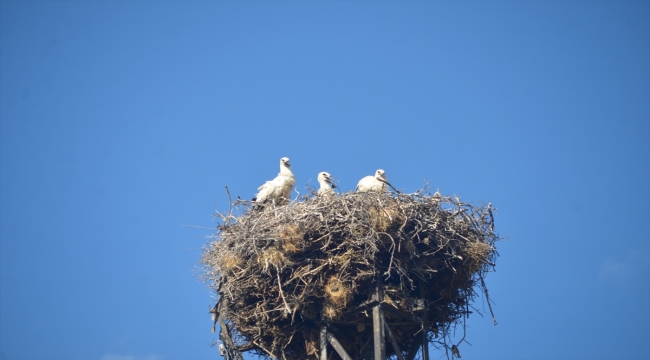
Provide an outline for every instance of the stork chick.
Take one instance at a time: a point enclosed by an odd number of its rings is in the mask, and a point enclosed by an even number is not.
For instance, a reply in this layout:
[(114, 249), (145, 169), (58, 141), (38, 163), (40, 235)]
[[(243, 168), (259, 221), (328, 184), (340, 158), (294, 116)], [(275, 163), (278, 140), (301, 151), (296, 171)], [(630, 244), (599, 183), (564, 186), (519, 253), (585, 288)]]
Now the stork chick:
[(337, 179), (332, 177), (329, 173), (325, 172), (320, 172), (317, 179), (320, 185), (318, 192), (318, 196), (330, 196), (334, 194), (334, 190), (333, 189), (337, 187), (332, 181)]
[(274, 203), (277, 205), (285, 205), (289, 202), (292, 189), (296, 182), (295, 177), (291, 170), (290, 158), (284, 157), (280, 161), (280, 173), (272, 180), (268, 181), (258, 188), (258, 193), (253, 199), (255, 205), (254, 209), (260, 209), (264, 203)]
[(385, 171), (381, 169), (378, 169), (374, 176), (367, 176), (361, 179), (358, 184), (356, 188), (356, 192), (370, 192), (368, 191), (377, 192), (382, 192), (386, 191), (387, 178), (385, 175)]

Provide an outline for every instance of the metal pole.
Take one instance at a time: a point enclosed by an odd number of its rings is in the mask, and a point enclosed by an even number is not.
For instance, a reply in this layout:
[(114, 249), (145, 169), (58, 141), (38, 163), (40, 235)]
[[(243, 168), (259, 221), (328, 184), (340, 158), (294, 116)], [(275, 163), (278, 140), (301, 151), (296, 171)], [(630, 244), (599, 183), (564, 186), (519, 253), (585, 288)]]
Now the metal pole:
[(428, 343), (427, 333), (426, 328), (425, 330), (423, 326), (422, 337), (422, 360), (429, 360)]
[(334, 335), (332, 335), (328, 330), (327, 335), (327, 337), (330, 343), (334, 349), (339, 355), (343, 360), (353, 360), (345, 350), (342, 345)]
[(322, 325), (320, 331), (320, 336), (319, 340), (320, 346), (320, 360), (327, 360), (327, 329), (326, 325)]
[(406, 360), (413, 360), (415, 357), (416, 353), (417, 353), (422, 341), (422, 336), (417, 336), (414, 340), (410, 347), (407, 355)]
[(375, 295), (374, 293), (375, 300), (380, 301), (377, 305), (373, 307), (373, 324), (374, 346), (374, 360), (385, 360), (385, 334), (383, 320), (383, 311), (381, 307), (381, 303), (383, 300), (383, 292), (381, 286), (381, 278), (378, 276), (376, 279)]
[(388, 335), (394, 350), (396, 353), (398, 360), (404, 360), (402, 353), (392, 333), (388, 324), (383, 316), (382, 315), (382, 320), (384, 324), (386, 335)]

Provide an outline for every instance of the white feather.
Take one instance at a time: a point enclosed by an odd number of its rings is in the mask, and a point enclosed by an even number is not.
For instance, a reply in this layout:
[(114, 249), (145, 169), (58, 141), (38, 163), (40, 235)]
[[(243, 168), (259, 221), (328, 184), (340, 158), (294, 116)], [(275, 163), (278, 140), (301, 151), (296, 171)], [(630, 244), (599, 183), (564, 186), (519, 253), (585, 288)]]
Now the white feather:
[(387, 178), (383, 169), (378, 169), (374, 176), (367, 176), (361, 179), (358, 184), (356, 188), (356, 192), (370, 192), (368, 191), (377, 192), (382, 192), (386, 191), (386, 186)]

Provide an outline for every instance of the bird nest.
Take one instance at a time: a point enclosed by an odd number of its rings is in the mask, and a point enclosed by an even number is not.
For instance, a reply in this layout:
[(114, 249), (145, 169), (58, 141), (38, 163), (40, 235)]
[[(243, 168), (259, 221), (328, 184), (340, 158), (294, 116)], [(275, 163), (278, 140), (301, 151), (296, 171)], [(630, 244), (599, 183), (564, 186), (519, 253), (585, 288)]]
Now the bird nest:
[[(207, 245), (202, 255), (203, 279), (216, 293), (218, 302), (212, 310), (215, 323), (219, 320), (222, 326), (222, 337), (229, 351), (250, 351), (265, 358), (296, 359), (316, 359), (319, 352), (319, 330), (325, 325), (354, 359), (373, 359), (372, 306), (381, 305), (385, 319), (399, 348), (412, 351), (423, 331), (428, 341), (436, 347), (446, 351), (451, 349), (452, 339), (462, 337), (455, 345), (465, 339), (465, 319), (471, 313), (479, 310), (471, 306), (476, 297), (483, 293), (492, 314), (484, 277), (494, 265), (497, 255), (495, 242), (500, 239), (494, 232), (491, 205), (470, 205), (457, 198), (431, 194), (424, 188), (413, 194), (368, 193), (345, 193), (338, 196), (321, 197), (311, 194), (282, 207), (267, 206), (263, 211), (250, 211), (250, 205), (241, 201), (232, 204), (228, 214), (216, 214), (222, 220), (212, 242)], [(395, 348), (386, 347), (387, 358), (396, 354)]]

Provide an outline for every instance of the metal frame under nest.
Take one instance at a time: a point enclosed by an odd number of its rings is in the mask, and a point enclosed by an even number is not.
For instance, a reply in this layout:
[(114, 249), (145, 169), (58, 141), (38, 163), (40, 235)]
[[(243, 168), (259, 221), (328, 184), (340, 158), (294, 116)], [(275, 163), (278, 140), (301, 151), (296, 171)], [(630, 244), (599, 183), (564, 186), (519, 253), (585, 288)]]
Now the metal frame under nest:
[[(387, 337), (389, 340), (398, 360), (413, 360), (421, 349), (421, 360), (429, 360), (427, 331), (421, 331), (419, 336), (412, 343), (405, 358), (384, 316), (384, 310), (402, 317), (406, 321), (419, 326), (424, 330), (423, 320), (414, 317), (403, 309), (391, 307), (379, 299), (383, 299), (383, 291), (380, 280), (375, 287), (375, 292), (370, 300), (347, 312), (346, 316), (372, 309), (373, 339), (373, 351), (375, 360), (385, 360), (386, 355), (385, 346)], [(328, 342), (342, 360), (353, 360), (341, 343), (330, 330), (331, 325), (325, 323), (320, 327), (319, 338), (319, 360), (328, 360)], [(248, 350), (248, 347), (236, 346), (233, 342), (230, 329), (223, 319), (218, 318), (221, 327), (219, 337), (223, 344), (220, 348), (220, 355), (224, 356), (224, 360), (243, 360), (242, 352)], [(219, 302), (211, 311), (216, 319), (219, 313)], [(355, 325), (354, 322), (347, 325)]]

